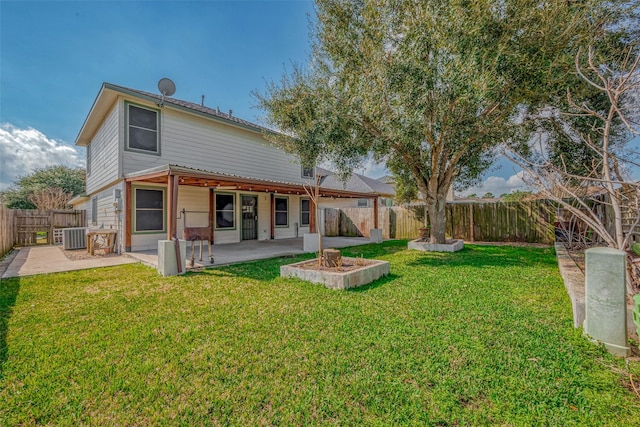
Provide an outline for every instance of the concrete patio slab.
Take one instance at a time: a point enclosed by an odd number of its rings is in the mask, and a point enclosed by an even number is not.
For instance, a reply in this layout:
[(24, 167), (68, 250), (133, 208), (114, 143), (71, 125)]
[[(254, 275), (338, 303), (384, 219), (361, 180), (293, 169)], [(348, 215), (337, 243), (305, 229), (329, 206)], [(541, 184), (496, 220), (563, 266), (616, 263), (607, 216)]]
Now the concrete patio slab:
[[(199, 262), (199, 243), (195, 244), (195, 263), (193, 268), (214, 267), (262, 259), (299, 255), (304, 253), (303, 248), (303, 238), (297, 238), (259, 241), (253, 240), (227, 244), (213, 245), (212, 250), (214, 258), (214, 264), (210, 263), (208, 257), (208, 250), (205, 244), (203, 248), (203, 259)], [(323, 248), (339, 248), (369, 244), (370, 240), (364, 237), (323, 237)], [(158, 263), (157, 250), (131, 252), (124, 254), (151, 267), (156, 268)], [(189, 262), (191, 258), (191, 244), (187, 241), (187, 269), (191, 268)]]
[(123, 256), (113, 256), (102, 258), (97, 258), (77, 260), (70, 260), (64, 255), (58, 246), (35, 246), (31, 247), (24, 247), (19, 249), (2, 275), (2, 279), (13, 277), (20, 277), (41, 274), (71, 271), (127, 264), (136, 262), (136, 260)]
[[(119, 265), (140, 262), (157, 269), (157, 251), (148, 251), (127, 253), (121, 256), (97, 257), (89, 259), (71, 260), (66, 257), (58, 246), (33, 246), (20, 248), (5, 259), (0, 274), (1, 279), (8, 278), (95, 268)], [(304, 253), (302, 238), (261, 241), (244, 241), (236, 244), (213, 245), (214, 265), (208, 262), (208, 251), (205, 245), (203, 252), (203, 262), (198, 261), (198, 245), (196, 245), (196, 261), (193, 268), (214, 267), (255, 260), (277, 257), (292, 256)], [(329, 237), (323, 237), (323, 248), (337, 248), (369, 244), (369, 238)], [(187, 244), (187, 261), (191, 256), (191, 245)]]

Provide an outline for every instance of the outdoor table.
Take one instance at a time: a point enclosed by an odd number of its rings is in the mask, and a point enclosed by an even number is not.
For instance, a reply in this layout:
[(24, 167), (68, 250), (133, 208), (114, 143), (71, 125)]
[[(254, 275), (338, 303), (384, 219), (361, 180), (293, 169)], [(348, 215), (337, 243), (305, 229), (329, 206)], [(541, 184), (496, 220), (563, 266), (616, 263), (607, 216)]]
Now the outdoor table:
[(95, 242), (98, 237), (103, 237), (107, 243), (107, 247), (109, 251), (113, 251), (115, 244), (117, 231), (110, 229), (100, 229), (96, 230), (91, 230), (87, 231), (87, 250), (93, 257), (95, 248)]

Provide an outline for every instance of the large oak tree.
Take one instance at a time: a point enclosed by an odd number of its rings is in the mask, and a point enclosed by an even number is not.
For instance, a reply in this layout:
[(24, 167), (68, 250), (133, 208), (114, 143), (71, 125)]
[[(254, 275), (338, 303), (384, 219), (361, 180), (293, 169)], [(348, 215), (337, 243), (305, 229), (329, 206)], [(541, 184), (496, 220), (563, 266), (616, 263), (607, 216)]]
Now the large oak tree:
[[(354, 0), (317, 0), (312, 55), (305, 74), (310, 79), (285, 79), (269, 88), (261, 103), (271, 124), (292, 136), (300, 135), (296, 119), (285, 122), (278, 117), (282, 104), (289, 108), (299, 100), (293, 94), (300, 91), (318, 107), (313, 111), (321, 119), (316, 142), (324, 147), (338, 168), (347, 173), (357, 160), (370, 153), (387, 164), (407, 195), (412, 188), (424, 198), (431, 227), (431, 242), (445, 242), (445, 206), (447, 193), (454, 182), (459, 189), (474, 183), (493, 162), (497, 146), (520, 135), (515, 130), (527, 113), (563, 100), (566, 87), (579, 81), (572, 72), (573, 58), (578, 48), (596, 39), (606, 39), (612, 34), (611, 25), (620, 17), (617, 3), (598, 0), (545, 2), (525, 0), (426, 1)], [(294, 152), (303, 153), (310, 140), (303, 139)], [(340, 120), (326, 120), (327, 114)]]

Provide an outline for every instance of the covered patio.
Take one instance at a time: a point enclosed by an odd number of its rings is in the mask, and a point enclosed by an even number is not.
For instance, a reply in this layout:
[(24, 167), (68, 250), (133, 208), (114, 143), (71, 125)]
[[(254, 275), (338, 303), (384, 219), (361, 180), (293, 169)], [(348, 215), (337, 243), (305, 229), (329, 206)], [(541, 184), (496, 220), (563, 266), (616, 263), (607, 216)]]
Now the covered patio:
[[(164, 165), (159, 167), (125, 175), (124, 183), (124, 208), (122, 238), (123, 251), (129, 253), (144, 253), (156, 250), (158, 240), (183, 239), (186, 228), (198, 228), (199, 236), (215, 245), (224, 244), (224, 250), (216, 249), (220, 256), (228, 251), (234, 251), (227, 245), (236, 243), (246, 250), (252, 245), (242, 245), (243, 241), (258, 242), (297, 238), (306, 233), (315, 233), (318, 227), (314, 199), (308, 195), (315, 179), (320, 185), (317, 197), (333, 199), (369, 199), (374, 209), (374, 229), (378, 226), (378, 192), (365, 188), (345, 189), (346, 184), (323, 182), (321, 170), (306, 184), (283, 182), (225, 174), (174, 165)], [(154, 196), (154, 200), (146, 200), (142, 197)]]
[[(213, 245), (212, 250), (214, 258), (214, 264), (209, 262), (208, 249), (205, 243), (202, 253), (202, 261), (199, 260), (199, 243), (194, 244), (195, 265), (190, 267), (191, 251), (191, 244), (187, 242), (187, 269), (197, 269), (205, 267), (215, 267), (238, 263), (270, 258), (295, 256), (303, 253), (303, 238), (291, 238), (277, 240), (245, 241), (220, 245)], [(369, 244), (371, 239), (363, 237), (323, 237), (323, 248), (339, 248)], [(127, 252), (126, 255), (154, 268), (158, 267), (158, 250)]]

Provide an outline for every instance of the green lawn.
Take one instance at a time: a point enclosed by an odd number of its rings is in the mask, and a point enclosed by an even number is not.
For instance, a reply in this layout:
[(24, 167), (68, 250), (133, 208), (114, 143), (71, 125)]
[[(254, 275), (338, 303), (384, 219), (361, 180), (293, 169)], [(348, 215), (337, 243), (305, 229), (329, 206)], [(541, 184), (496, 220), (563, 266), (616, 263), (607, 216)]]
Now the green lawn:
[(639, 383), (640, 363), (614, 359), (604, 350), (591, 344), (572, 326), (570, 305), (551, 249), (469, 246), (457, 254), (429, 254), (405, 250), (407, 242), (399, 241), (344, 250), (343, 254), (390, 260), (391, 276), (354, 291), (335, 291), (293, 279), (279, 279), (279, 266), (295, 259), (274, 259), (163, 279), (142, 264), (1, 281), (0, 288), (0, 425), (298, 425), (319, 424), (342, 425), (639, 425), (640, 401), (630, 387), (629, 374)]

